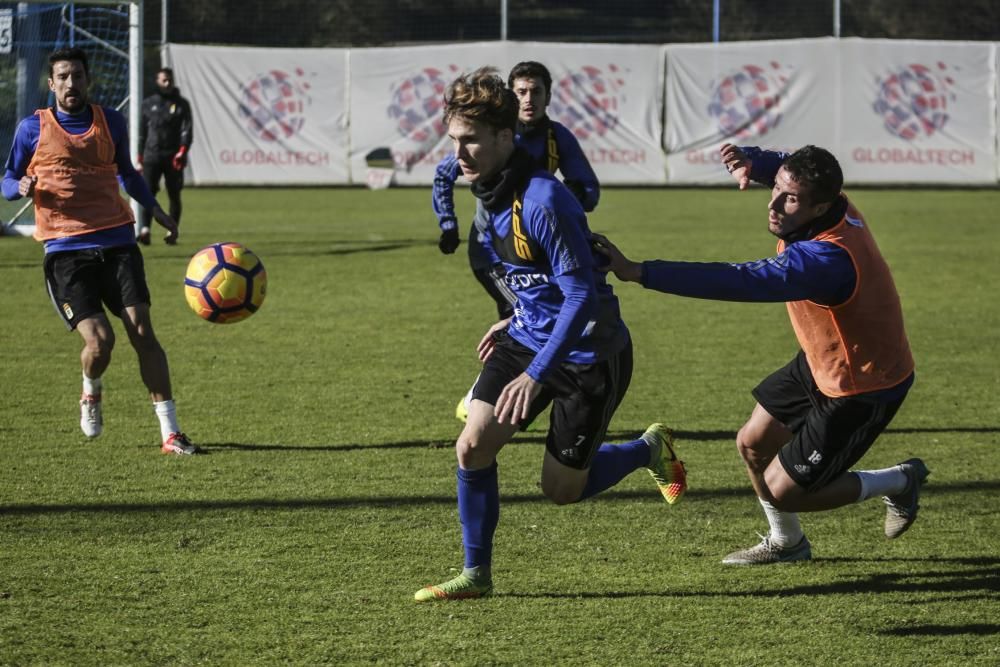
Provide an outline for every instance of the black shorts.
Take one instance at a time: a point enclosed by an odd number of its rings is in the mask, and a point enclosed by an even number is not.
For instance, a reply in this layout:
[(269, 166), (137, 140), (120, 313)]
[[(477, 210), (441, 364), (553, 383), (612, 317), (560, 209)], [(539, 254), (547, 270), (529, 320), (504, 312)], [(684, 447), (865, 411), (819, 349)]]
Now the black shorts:
[(772, 416), (794, 433), (793, 439), (779, 451), (778, 457), (785, 470), (796, 483), (810, 491), (824, 487), (860, 460), (883, 430), (887, 427), (905, 399), (905, 392), (887, 401), (877, 394), (865, 394), (849, 397), (831, 398), (821, 393), (816, 385), (803, 352), (801, 350), (791, 362), (762, 381), (752, 392), (758, 403)]
[[(533, 419), (551, 403), (550, 423), (546, 443), (547, 450), (561, 463), (575, 469), (587, 469), (596, 450), (603, 442), (611, 418), (626, 393), (632, 374), (632, 346), (630, 340), (619, 353), (602, 362), (584, 365), (565, 363), (553, 370), (543, 385), (542, 391), (530, 407), (529, 421)], [(472, 398), (495, 405), (504, 387), (523, 372), (535, 358), (535, 352), (510, 338), (504, 330), (495, 335), (496, 345), (492, 354), (487, 360), (473, 390)]]
[(57, 252), (46, 254), (44, 262), (44, 274), (49, 295), (56, 310), (69, 329), (73, 330), (83, 319), (104, 313), (103, 304), (115, 315), (120, 317), (124, 308), (141, 303), (150, 304), (150, 295), (145, 278), (143, 257), (135, 244), (121, 247)]

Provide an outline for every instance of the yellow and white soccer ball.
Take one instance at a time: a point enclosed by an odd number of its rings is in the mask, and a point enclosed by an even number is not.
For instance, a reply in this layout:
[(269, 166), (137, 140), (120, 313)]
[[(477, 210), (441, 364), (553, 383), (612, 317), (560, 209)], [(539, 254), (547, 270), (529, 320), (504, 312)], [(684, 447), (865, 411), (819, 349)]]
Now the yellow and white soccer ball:
[(266, 295), (267, 274), (259, 257), (243, 245), (233, 242), (220, 242), (202, 248), (190, 259), (184, 282), (185, 296), (189, 305), (198, 316), (210, 322), (222, 324), (239, 322), (247, 318), (259, 309)]

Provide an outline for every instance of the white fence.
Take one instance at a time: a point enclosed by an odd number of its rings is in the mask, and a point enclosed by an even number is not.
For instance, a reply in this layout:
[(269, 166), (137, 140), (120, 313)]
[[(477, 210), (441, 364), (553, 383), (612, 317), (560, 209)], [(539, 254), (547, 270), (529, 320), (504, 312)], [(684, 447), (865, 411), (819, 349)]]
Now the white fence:
[(430, 185), (437, 160), (451, 148), (440, 117), (443, 91), (457, 75), (487, 64), (497, 66), (502, 76), (519, 60), (545, 62), (554, 77), (549, 115), (574, 131), (603, 184), (706, 184), (727, 182), (715, 156), (723, 142), (791, 149), (809, 143), (827, 147), (840, 158), (848, 183), (995, 184), (1000, 180), (998, 153), (998, 49), (995, 43), (822, 39), (667, 46), (501, 42), (367, 49), (268, 49), (168, 44), (164, 55), (195, 111), (195, 145), (190, 158), (188, 179), (196, 185), (280, 185), (365, 183), (369, 156), (388, 150), (396, 167), (395, 182), (406, 185)]

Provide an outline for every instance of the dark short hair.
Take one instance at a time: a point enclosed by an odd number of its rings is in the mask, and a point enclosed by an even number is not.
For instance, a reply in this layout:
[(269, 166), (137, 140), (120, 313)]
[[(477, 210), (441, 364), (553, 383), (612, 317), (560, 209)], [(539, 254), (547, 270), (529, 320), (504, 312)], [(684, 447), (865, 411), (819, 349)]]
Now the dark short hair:
[(56, 62), (79, 61), (82, 65), (85, 73), (89, 78), (89, 68), (88, 59), (85, 51), (77, 47), (72, 48), (65, 48), (59, 49), (50, 54), (48, 59), (49, 65), (49, 76), (53, 76), (53, 67)]
[(524, 61), (515, 65), (509, 73), (507, 84), (510, 88), (514, 88), (514, 80), (521, 78), (536, 78), (541, 80), (545, 87), (547, 96), (552, 93), (552, 79), (549, 70), (541, 63), (534, 61)]
[(157, 70), (156, 75), (158, 76), (163, 73), (167, 74), (173, 81), (174, 77), (174, 73), (171, 67), (163, 67)]
[(450, 85), (445, 95), (444, 106), (444, 119), (446, 124), (456, 117), (469, 121), (481, 121), (496, 131), (503, 129), (515, 130), (518, 116), (518, 101), (515, 95), (497, 74), (497, 69), (490, 67), (483, 67), (470, 74), (460, 76)]
[(807, 187), (809, 192), (810, 203), (824, 203), (834, 201), (842, 191), (844, 179), (842, 169), (837, 160), (828, 150), (812, 145), (807, 145), (788, 156), (782, 164), (794, 181)]

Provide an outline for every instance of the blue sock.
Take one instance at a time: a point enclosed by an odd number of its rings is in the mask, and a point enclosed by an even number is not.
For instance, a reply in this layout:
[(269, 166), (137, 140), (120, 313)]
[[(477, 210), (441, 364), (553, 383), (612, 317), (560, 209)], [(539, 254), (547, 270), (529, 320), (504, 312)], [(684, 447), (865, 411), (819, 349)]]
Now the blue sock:
[(466, 568), (484, 567), (488, 570), (491, 563), (493, 538), (499, 519), (499, 499), (497, 465), (495, 461), (489, 468), (474, 470), (457, 469), (457, 485), (458, 507), (462, 531)]
[(612, 487), (633, 471), (648, 464), (650, 455), (649, 446), (644, 440), (641, 439), (619, 445), (604, 444), (600, 447), (592, 460), (587, 484), (582, 493), (580, 500), (588, 498)]

